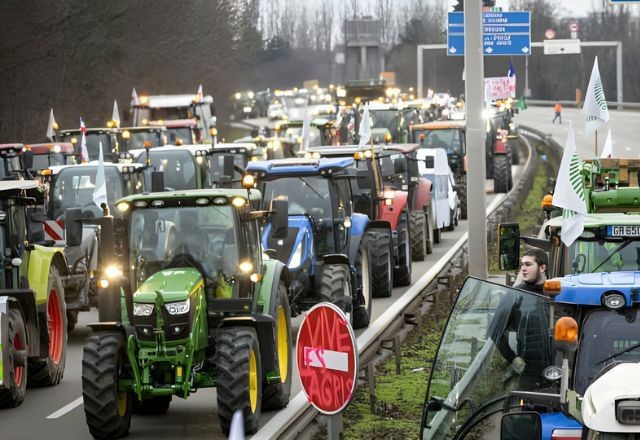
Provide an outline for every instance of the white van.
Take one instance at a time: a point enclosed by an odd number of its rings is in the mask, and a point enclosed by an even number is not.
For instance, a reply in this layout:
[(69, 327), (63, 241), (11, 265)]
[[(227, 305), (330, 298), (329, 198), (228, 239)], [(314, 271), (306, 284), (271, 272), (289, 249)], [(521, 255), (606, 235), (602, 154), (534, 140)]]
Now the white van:
[(443, 229), (452, 230), (457, 226), (460, 216), (460, 204), (453, 174), (448, 163), (446, 150), (439, 148), (422, 148), (417, 150), (417, 155), (419, 171), (422, 177), (429, 179), (432, 183), (431, 205), (434, 233), (434, 242), (438, 243), (440, 240), (440, 234)]

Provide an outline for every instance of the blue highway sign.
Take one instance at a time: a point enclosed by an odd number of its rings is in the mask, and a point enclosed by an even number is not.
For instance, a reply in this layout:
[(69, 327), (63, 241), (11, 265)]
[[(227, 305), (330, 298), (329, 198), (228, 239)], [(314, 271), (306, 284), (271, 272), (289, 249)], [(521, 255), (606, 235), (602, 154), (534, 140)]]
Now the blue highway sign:
[[(531, 50), (530, 33), (530, 12), (526, 11), (517, 12), (483, 12), (483, 54), (488, 55), (529, 55)], [(448, 16), (447, 37), (447, 55), (458, 56), (464, 55), (464, 12), (450, 12)]]

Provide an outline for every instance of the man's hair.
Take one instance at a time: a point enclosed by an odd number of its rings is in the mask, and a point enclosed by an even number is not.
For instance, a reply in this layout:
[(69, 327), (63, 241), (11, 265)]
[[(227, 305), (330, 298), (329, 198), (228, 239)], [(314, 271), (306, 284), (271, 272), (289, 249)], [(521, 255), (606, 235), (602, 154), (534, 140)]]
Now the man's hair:
[(528, 256), (533, 257), (538, 265), (543, 265), (548, 266), (548, 257), (547, 253), (543, 250), (539, 248), (535, 247), (532, 247), (532, 248), (526, 251), (522, 256)]

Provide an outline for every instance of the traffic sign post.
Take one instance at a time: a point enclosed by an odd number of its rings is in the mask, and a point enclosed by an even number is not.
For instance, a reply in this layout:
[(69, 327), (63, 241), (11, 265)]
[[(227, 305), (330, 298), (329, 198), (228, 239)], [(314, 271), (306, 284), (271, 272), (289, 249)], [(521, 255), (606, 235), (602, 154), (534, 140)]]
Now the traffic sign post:
[[(526, 11), (518, 12), (486, 12), (482, 13), (483, 51), (483, 55), (529, 55), (531, 51), (530, 32), (530, 12)], [(451, 12), (448, 14), (447, 51), (448, 55), (455, 56), (464, 56), (464, 12)]]
[(328, 432), (329, 438), (333, 438), (337, 431), (336, 424), (340, 425), (339, 415), (351, 400), (357, 386), (358, 354), (355, 336), (345, 314), (336, 305), (329, 303), (320, 303), (311, 308), (307, 313), (300, 327), (296, 347), (296, 360), (302, 388), (311, 404), (320, 412), (331, 417)]

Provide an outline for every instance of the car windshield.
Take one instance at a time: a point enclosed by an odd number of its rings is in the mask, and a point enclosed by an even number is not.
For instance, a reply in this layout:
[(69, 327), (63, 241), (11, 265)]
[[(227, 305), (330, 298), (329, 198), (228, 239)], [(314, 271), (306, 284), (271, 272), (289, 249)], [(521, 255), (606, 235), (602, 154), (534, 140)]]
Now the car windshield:
[(176, 145), (179, 144), (191, 144), (196, 143), (192, 136), (192, 132), (191, 128), (187, 127), (183, 127), (179, 128), (167, 128), (167, 140), (168, 144)]
[(600, 372), (619, 362), (640, 362), (640, 348), (634, 349), (609, 359), (607, 358), (626, 349), (640, 342), (640, 320), (637, 315), (639, 310), (634, 307), (622, 313), (605, 309), (598, 309), (589, 313), (583, 322), (579, 339), (575, 375), (575, 391), (582, 396), (587, 388)]
[(563, 264), (565, 274), (624, 271), (627, 270), (631, 271), (640, 270), (640, 238), (629, 239), (628, 242), (618, 238), (610, 238), (599, 240), (586, 240), (578, 238), (569, 248), (568, 247)]
[(163, 145), (162, 133), (158, 131), (135, 131), (130, 133), (130, 138), (128, 144), (128, 148), (131, 150), (136, 149), (140, 149), (145, 148), (145, 142), (148, 141), (151, 143), (151, 147), (155, 147)]
[[(482, 419), (483, 423), (476, 425), (466, 438), (499, 438), (500, 417), (489, 417), (502, 407), (503, 400), (511, 390), (536, 391), (548, 386), (542, 376), (542, 371), (551, 364), (553, 349), (550, 343), (548, 326), (549, 318), (548, 299), (542, 296), (468, 277), (461, 290), (451, 313), (435, 358), (427, 391), (427, 401), (434, 397), (442, 399), (442, 410), (428, 410), (422, 428), (422, 439), (452, 439), (463, 427), (467, 428), (474, 422)], [(524, 367), (519, 376), (512, 367), (515, 361)]]
[(423, 147), (428, 148), (444, 148), (448, 155), (454, 153), (462, 155), (463, 151), (461, 143), (460, 133), (458, 129), (422, 130), (418, 129), (413, 131), (414, 141), (418, 143)]
[(134, 270), (133, 283), (139, 284), (157, 271), (170, 267), (172, 262), (187, 254), (197, 262), (208, 278), (219, 281), (221, 276), (227, 280), (232, 279), (236, 272), (238, 261), (237, 238), (235, 233), (233, 208), (229, 205), (212, 206), (186, 206), (136, 210), (132, 213), (130, 228), (130, 263)]
[[(192, 154), (187, 150), (165, 151), (158, 151), (150, 150), (150, 156), (152, 164), (157, 171), (164, 171), (164, 186), (173, 190), (197, 189), (196, 167)], [(146, 153), (142, 153), (138, 158), (138, 163), (146, 163)]]
[[(52, 215), (55, 220), (64, 215), (66, 209), (76, 207), (82, 208), (84, 217), (102, 217), (102, 211), (94, 202), (93, 198), (97, 166), (72, 166), (61, 170), (56, 177), (51, 194), (52, 210)], [(111, 213), (118, 213), (115, 209), (115, 201), (122, 197), (124, 193), (124, 184), (123, 179), (115, 166), (105, 166), (105, 173), (106, 186), (108, 203)]]

